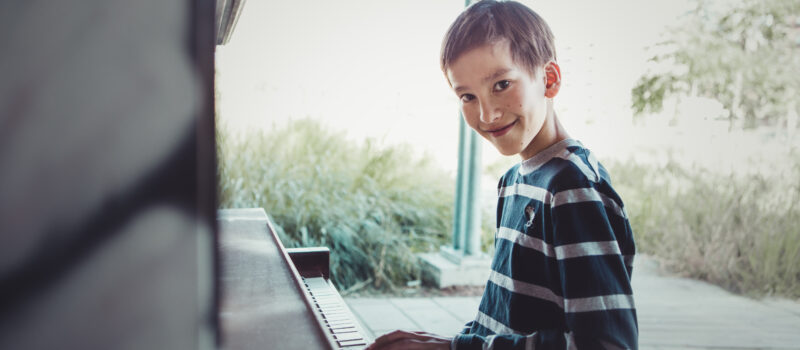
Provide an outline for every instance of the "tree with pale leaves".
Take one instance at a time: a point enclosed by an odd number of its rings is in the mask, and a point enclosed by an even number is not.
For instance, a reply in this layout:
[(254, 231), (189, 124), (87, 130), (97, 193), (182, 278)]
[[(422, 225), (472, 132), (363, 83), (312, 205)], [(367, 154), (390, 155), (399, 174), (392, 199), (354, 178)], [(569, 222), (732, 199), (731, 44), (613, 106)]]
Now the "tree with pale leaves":
[(720, 9), (719, 4), (708, 0), (698, 0), (694, 9), (685, 14), (679, 24), (668, 32), (668, 39), (650, 49), (656, 52), (650, 60), (660, 71), (647, 73), (640, 78), (632, 90), (632, 107), (636, 116), (660, 112), (667, 98), (704, 97), (719, 101), (726, 110), (731, 129), (738, 128), (749, 129), (761, 126), (794, 127), (800, 106), (797, 101), (800, 90), (800, 0), (748, 0)]

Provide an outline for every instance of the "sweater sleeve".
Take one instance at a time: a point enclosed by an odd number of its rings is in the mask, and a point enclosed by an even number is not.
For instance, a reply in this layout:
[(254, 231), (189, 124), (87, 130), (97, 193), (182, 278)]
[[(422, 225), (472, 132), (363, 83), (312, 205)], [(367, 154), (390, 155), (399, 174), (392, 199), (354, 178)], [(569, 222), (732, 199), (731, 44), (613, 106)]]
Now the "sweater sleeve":
[(627, 217), (616, 195), (612, 190), (590, 186), (555, 193), (551, 209), (551, 220), (556, 239), (554, 250), (560, 274), (562, 305), (568, 330), (565, 336), (568, 347), (573, 345), (579, 349), (638, 349), (638, 329), (631, 282), (632, 258), (634, 251), (633, 237)]
[(555, 330), (542, 330), (529, 335), (507, 334), (500, 334), (485, 336), (486, 337), (473, 334), (459, 334), (454, 337), (451, 345), (451, 349), (460, 350), (471, 350), (494, 349), (498, 350), (507, 349), (566, 349), (566, 344), (563, 332)]

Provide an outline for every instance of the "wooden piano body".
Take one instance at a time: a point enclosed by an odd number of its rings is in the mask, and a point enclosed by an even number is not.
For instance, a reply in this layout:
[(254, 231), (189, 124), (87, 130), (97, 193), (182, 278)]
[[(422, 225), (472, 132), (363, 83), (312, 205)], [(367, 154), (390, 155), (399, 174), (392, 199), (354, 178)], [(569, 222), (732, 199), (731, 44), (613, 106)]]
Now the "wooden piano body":
[(220, 316), (222, 342), (225, 349), (362, 349), (369, 343), (364, 331), (329, 280), (328, 249), (285, 249), (280, 241), (263, 209), (225, 209), (218, 212), (221, 267), (220, 283), (222, 288)]

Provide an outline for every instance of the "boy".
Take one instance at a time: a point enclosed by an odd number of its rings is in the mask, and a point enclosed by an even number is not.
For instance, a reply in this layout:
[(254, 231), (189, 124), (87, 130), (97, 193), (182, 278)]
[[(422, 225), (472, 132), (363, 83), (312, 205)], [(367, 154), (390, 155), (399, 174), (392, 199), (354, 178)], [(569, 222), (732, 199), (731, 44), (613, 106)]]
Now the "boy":
[(550, 29), (538, 15), (525, 6), (515, 2), (499, 2), (486, 0), (472, 5), (457, 18), (448, 31), (442, 46), (441, 68), (460, 101), (463, 115), (468, 125), (505, 155), (519, 154), (523, 161), (510, 169), (500, 180), (495, 254), (490, 275), (476, 318), (452, 339), (422, 332), (396, 331), (378, 338), (369, 349), (637, 349), (638, 329), (630, 281), (634, 251), (633, 235), (620, 198), (612, 188), (606, 171), (579, 142), (570, 138), (553, 110), (553, 99), (558, 93), (561, 77)]

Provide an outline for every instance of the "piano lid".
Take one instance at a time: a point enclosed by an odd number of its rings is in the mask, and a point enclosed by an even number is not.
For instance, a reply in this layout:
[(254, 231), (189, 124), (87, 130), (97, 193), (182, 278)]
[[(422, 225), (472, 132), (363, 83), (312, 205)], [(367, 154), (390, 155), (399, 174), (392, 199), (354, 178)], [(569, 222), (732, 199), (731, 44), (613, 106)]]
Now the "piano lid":
[(270, 226), (265, 212), (260, 209), (237, 209), (219, 210), (218, 215), (220, 231), (221, 276), (222, 294), (220, 313), (223, 347), (227, 349), (327, 349), (332, 348), (308, 305), (298, 282), (300, 278)]

